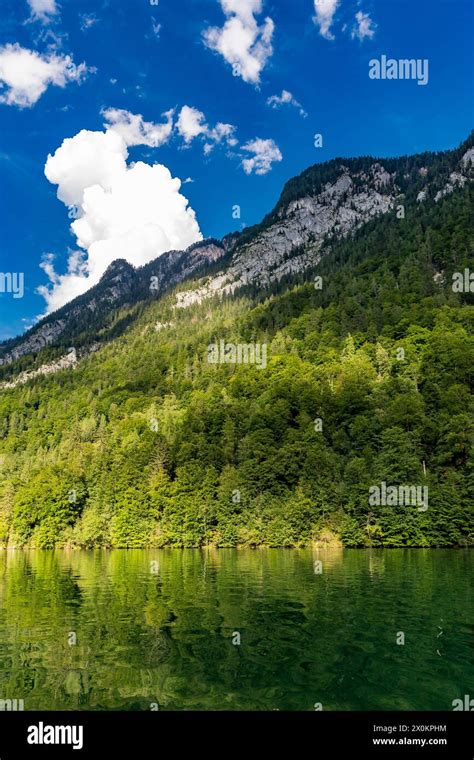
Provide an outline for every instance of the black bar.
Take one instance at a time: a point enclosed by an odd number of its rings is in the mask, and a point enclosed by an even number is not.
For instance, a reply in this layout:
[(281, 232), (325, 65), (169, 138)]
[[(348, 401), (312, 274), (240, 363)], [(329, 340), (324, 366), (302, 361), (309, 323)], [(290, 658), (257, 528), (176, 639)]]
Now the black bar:
[[(0, 713), (0, 760), (14, 760), (25, 757), (102, 757), (159, 758), (190, 753), (189, 758), (204, 754), (212, 758), (223, 756), (255, 757), (256, 752), (262, 752), (262, 760), (267, 760), (270, 752), (277, 752), (279, 758), (284, 748), (290, 749), (290, 758), (302, 755), (311, 759), (326, 758), (386, 757), (447, 758), (454, 760), (471, 760), (474, 756), (474, 717), (471, 712), (240, 712), (20, 712)], [(76, 744), (48, 744), (49, 738), (70, 740)], [(28, 738), (43, 738), (43, 744), (28, 743)], [(56, 733), (55, 726), (71, 727), (63, 732)], [(82, 726), (82, 748), (80, 732)]]

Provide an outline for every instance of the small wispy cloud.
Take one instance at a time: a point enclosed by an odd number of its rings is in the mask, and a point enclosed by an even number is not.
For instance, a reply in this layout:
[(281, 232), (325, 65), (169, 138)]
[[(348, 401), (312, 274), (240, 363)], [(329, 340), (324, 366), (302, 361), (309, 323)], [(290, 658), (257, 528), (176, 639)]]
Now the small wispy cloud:
[(255, 17), (262, 12), (262, 0), (219, 0), (226, 19), (224, 27), (210, 27), (204, 31), (203, 38), (205, 45), (210, 49), (220, 54), (228, 64), (232, 66), (233, 74), (240, 77), (246, 82), (256, 85), (260, 84), (260, 75), (268, 60), (273, 55), (272, 40), (274, 29), (274, 21), (267, 16), (260, 26)]
[(339, 5), (339, 0), (314, 0), (315, 15), (313, 18), (315, 24), (319, 27), (320, 35), (327, 40), (335, 40), (334, 34), (331, 32), (331, 28), (336, 11)]
[(105, 127), (118, 133), (124, 140), (128, 147), (132, 146), (143, 145), (155, 148), (167, 143), (172, 134), (174, 109), (169, 110), (163, 114), (166, 121), (160, 124), (145, 121), (141, 114), (134, 114), (124, 109), (108, 108), (101, 111), (106, 121)]
[(151, 22), (152, 26), (152, 30), (154, 37), (158, 38), (159, 39), (162, 27), (162, 23), (157, 22), (153, 17)]
[(224, 143), (229, 147), (234, 147), (238, 142), (235, 136), (236, 127), (231, 124), (219, 122), (212, 128), (207, 124), (205, 114), (201, 111), (185, 104), (181, 109), (177, 121), (177, 129), (179, 134), (183, 139), (186, 145), (190, 145), (193, 140), (199, 137), (204, 140), (204, 154), (209, 154), (217, 144)]
[(251, 156), (242, 160), (242, 165), (245, 173), (249, 175), (253, 173), (260, 175), (267, 174), (272, 168), (273, 162), (280, 162), (283, 157), (275, 141), (271, 139), (265, 139), (257, 138), (248, 142), (242, 146), (243, 150), (251, 154)]
[(290, 105), (298, 109), (300, 114), (304, 118), (306, 118), (308, 114), (299, 102), (294, 97), (291, 92), (283, 89), (281, 95), (273, 95), (268, 98), (266, 102), (270, 106), (275, 109), (279, 108), (284, 105)]
[(93, 12), (88, 14), (81, 14), (79, 17), (80, 21), (80, 25), (81, 31), (86, 31), (96, 24), (97, 24), (99, 20), (97, 16)]
[(377, 25), (372, 20), (368, 14), (358, 11), (355, 16), (357, 22), (354, 26), (351, 33), (352, 39), (357, 38), (362, 41), (366, 38), (373, 38)]
[(70, 82), (80, 83), (88, 74), (96, 71), (83, 63), (76, 66), (70, 56), (51, 53), (42, 54), (22, 47), (17, 43), (9, 43), (0, 48), (0, 103), (16, 106), (22, 108), (33, 106), (50, 86), (55, 86), (63, 88)]
[(56, 0), (27, 0), (31, 13), (30, 19), (34, 21), (39, 21), (44, 24), (49, 24), (59, 12), (56, 4)]

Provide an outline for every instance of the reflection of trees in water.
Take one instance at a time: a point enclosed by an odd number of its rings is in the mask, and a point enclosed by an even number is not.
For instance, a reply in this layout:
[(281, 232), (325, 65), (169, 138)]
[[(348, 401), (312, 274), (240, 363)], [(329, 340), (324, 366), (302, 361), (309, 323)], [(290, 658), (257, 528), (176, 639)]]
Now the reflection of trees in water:
[[(5, 552), (0, 555), (0, 698), (24, 698), (26, 709), (148, 709), (154, 701), (163, 709), (309, 709), (318, 701), (327, 709), (446, 708), (446, 692), (464, 693), (474, 669), (469, 657), (468, 562), (466, 551), (348, 550), (332, 548), (312, 550), (148, 550), (73, 552)], [(439, 616), (444, 617), (443, 663), (433, 646)], [(402, 629), (407, 635), (406, 647), (395, 645), (395, 634)], [(423, 703), (415, 673), (425, 679)], [(70, 647), (67, 636), (73, 630), (78, 642)], [(232, 644), (234, 632), (241, 634), (240, 647)], [(314, 560), (322, 561), (322, 573), (315, 573)], [(434, 656), (436, 677), (430, 675)]]

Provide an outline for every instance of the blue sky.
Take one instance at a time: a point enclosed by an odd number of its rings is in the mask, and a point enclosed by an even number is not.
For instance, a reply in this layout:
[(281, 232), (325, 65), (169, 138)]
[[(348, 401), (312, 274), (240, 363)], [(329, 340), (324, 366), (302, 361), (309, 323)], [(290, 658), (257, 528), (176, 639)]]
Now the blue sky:
[[(183, 247), (201, 236), (216, 236), (256, 223), (275, 204), (285, 181), (310, 165), (339, 156), (388, 156), (456, 147), (472, 129), (473, 77), (473, 6), (469, 0), (185, 0), (160, 0), (156, 6), (147, 0), (2, 0), (0, 35), (0, 272), (24, 274), (24, 297), (0, 292), (0, 340), (20, 333), (38, 317), (95, 283), (109, 260), (123, 254), (136, 265), (171, 247)], [(368, 77), (370, 59), (428, 59), (429, 79), (425, 86), (411, 80), (374, 80)], [(323, 136), (323, 147), (315, 147), (314, 134)], [(240, 218), (234, 218), (234, 206), (241, 206)], [(170, 177), (188, 181), (179, 186)], [(45, 177), (47, 155), (52, 157)]]

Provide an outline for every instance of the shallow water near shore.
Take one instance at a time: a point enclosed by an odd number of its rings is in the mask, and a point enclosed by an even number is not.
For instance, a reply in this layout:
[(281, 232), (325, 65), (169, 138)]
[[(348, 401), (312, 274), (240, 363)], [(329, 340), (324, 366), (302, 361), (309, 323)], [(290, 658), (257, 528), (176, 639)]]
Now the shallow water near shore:
[(0, 700), (24, 700), (24, 710), (315, 710), (452, 710), (452, 701), (474, 693), (473, 553), (469, 550), (355, 550), (338, 548), (323, 550), (217, 550), (7, 551), (0, 553)]

